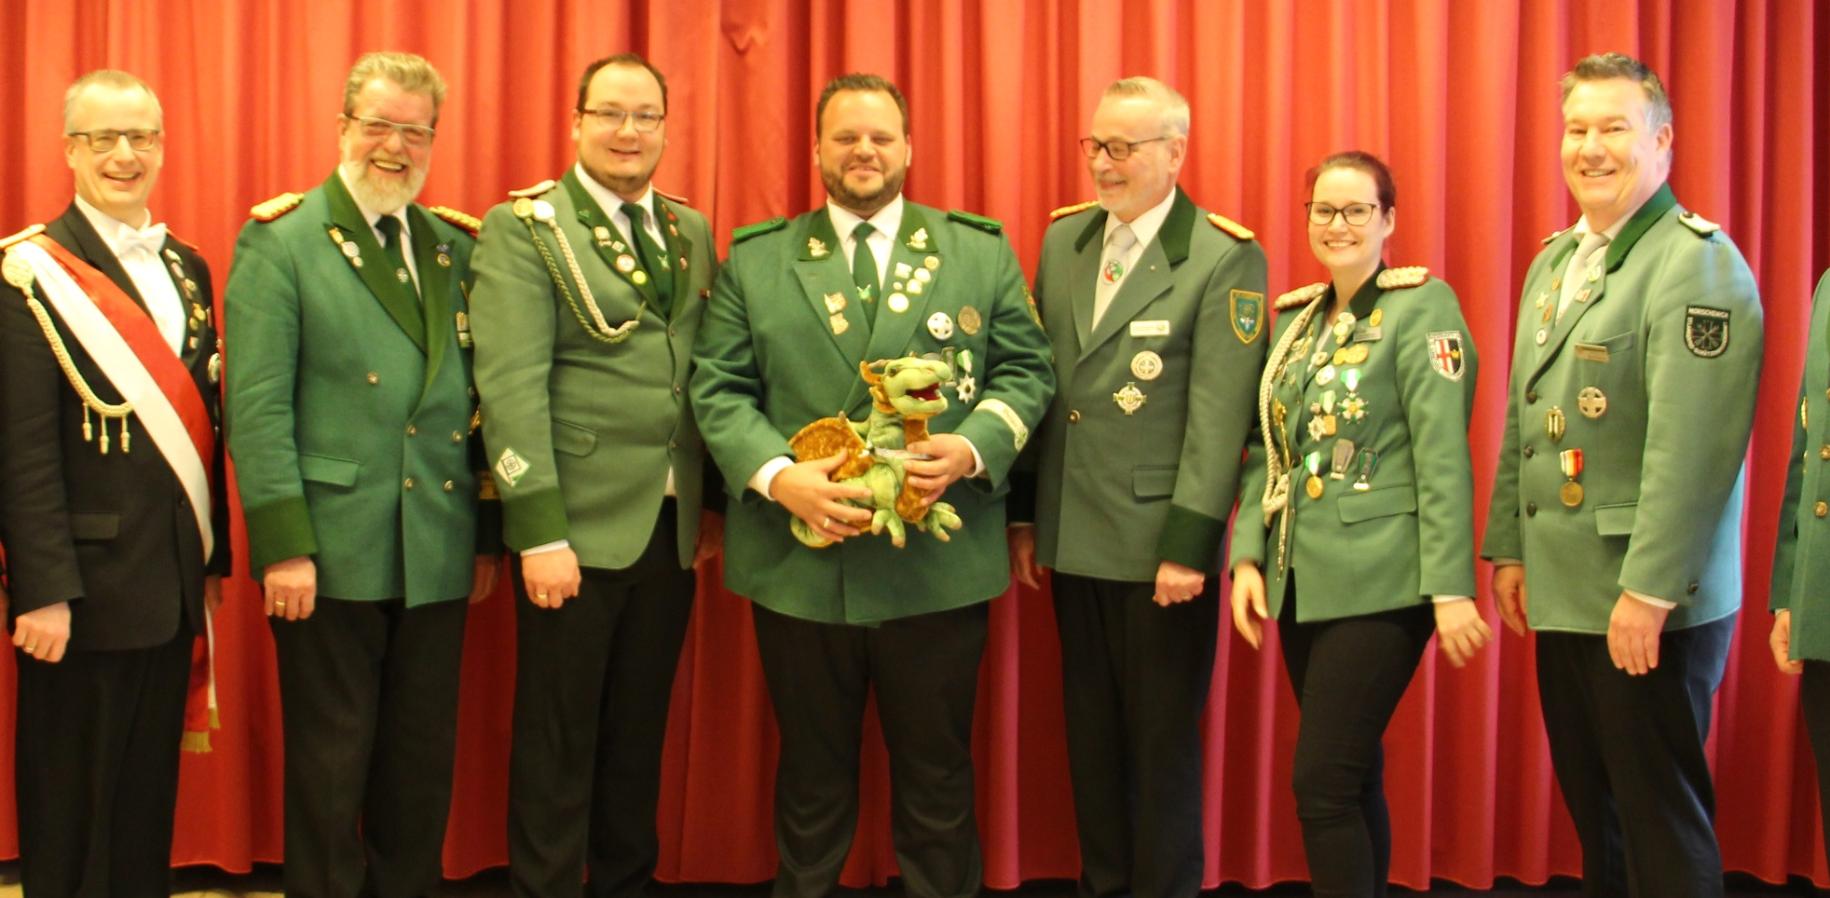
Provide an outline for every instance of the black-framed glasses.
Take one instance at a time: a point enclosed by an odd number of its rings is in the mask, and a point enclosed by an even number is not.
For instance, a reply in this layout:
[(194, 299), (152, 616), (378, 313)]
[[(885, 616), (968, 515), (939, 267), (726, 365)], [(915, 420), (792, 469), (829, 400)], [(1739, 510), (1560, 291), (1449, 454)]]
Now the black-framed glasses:
[(126, 140), (129, 147), (136, 152), (150, 151), (159, 145), (163, 132), (157, 129), (140, 129), (124, 130), (104, 129), (100, 130), (67, 132), (66, 137), (82, 138), (92, 151), (99, 154), (111, 152), (122, 139)]
[(1112, 161), (1121, 161), (1129, 157), (1139, 146), (1149, 143), (1168, 139), (1167, 135), (1135, 141), (1114, 140), (1102, 141), (1090, 136), (1081, 138), (1078, 143), (1084, 154), (1090, 159), (1096, 158), (1102, 149)]
[(606, 107), (597, 109), (589, 109), (581, 108), (576, 111), (581, 115), (592, 118), (612, 130), (620, 130), (626, 121), (632, 123), (635, 131), (642, 133), (652, 133), (659, 129), (665, 118), (665, 113), (652, 110), (640, 110), (632, 112), (616, 107)]
[(383, 141), (396, 132), (400, 134), (405, 144), (415, 147), (422, 147), (431, 144), (435, 136), (435, 129), (429, 126), (394, 122), (383, 118), (366, 116), (356, 116), (344, 114), (344, 120), (355, 124), (364, 137), (372, 140)]
[(1349, 226), (1363, 226), (1371, 220), (1374, 213), (1381, 208), (1380, 204), (1360, 202), (1338, 207), (1324, 203), (1310, 202), (1304, 204), (1309, 222), (1324, 227), (1330, 225), (1338, 214)]

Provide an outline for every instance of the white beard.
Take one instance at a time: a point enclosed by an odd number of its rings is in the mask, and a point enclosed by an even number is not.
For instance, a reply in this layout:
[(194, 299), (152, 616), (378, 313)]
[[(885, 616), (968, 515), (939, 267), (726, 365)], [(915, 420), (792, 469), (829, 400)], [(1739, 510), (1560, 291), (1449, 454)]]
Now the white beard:
[(413, 202), (423, 187), (427, 174), (426, 168), (411, 168), (405, 182), (396, 186), (375, 183), (371, 178), (370, 168), (366, 160), (345, 160), (339, 165), (345, 181), (355, 200), (364, 208), (382, 215), (391, 215)]

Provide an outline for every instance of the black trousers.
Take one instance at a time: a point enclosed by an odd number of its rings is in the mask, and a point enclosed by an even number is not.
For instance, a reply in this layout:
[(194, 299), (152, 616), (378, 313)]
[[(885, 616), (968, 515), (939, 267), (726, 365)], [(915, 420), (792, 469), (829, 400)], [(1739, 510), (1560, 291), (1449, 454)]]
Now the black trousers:
[(659, 857), (656, 824), (661, 759), (671, 692), (695, 591), (695, 571), (678, 566), (674, 501), (667, 500), (643, 554), (626, 570), (583, 569), (580, 593), (556, 609), (539, 609), (527, 596), (519, 562), (514, 565), (517, 631), (517, 670), (510, 769), (508, 839), (511, 886), (518, 896), (633, 896), (643, 893)]
[(351, 601), (320, 597), (311, 616), (301, 621), (270, 619), (278, 660), (285, 748), (285, 823), (284, 890), (290, 898), (344, 898), (357, 895), (396, 898), (427, 895), (442, 879), (441, 855), (451, 797), (461, 656), (468, 605), (461, 599), (407, 609), (403, 600)]
[(69, 652), (59, 664), (46, 664), (15, 650), (18, 672), (15, 781), (17, 796), (21, 887), (32, 898), (136, 898), (171, 895), (171, 854), (184, 712), (194, 636), (182, 623), (175, 638), (162, 645), (140, 650)]
[(1820, 797), (1820, 813), (1823, 819), (1826, 856), (1830, 858), (1830, 663), (1808, 659), (1804, 664), (1801, 687), (1801, 701), (1818, 774), (1818, 785)]
[(867, 694), (874, 687), (892, 778), (892, 836), (905, 893), (913, 898), (960, 898), (978, 893), (982, 880), (982, 863), (975, 816), (971, 736), (980, 664), (987, 635), (988, 605), (982, 604), (894, 620), (872, 627), (818, 623), (785, 616), (753, 604), (756, 636), (781, 739), (774, 798), (775, 830), (780, 861), (772, 895), (776, 898), (823, 898), (833, 893), (851, 844), (857, 817), (861, 729)]
[[(1285, 602), (1278, 622), (1284, 662), (1298, 701), (1300, 720), (1292, 772), (1293, 790), (1315, 897), (1387, 895), (1392, 831), (1383, 786), (1383, 734), (1434, 631), (1434, 611), (1426, 604), (1381, 613), (1307, 623), (1296, 622), (1299, 591), (1293, 571), (1290, 576), (1290, 600)], [(1308, 596), (1310, 602), (1326, 601), (1323, 597)]]
[(1722, 865), (1713, 826), (1714, 793), (1704, 748), (1710, 725), (1712, 697), (1723, 675), (1735, 618), (1661, 634), (1658, 667), (1645, 676), (1632, 677), (1612, 666), (1604, 635), (1545, 632), (1536, 635), (1539, 690), (1553, 766), (1583, 849), (1583, 895), (1641, 898), (1720, 898), (1724, 892)]
[(1153, 602), (1154, 583), (1120, 582), (1055, 573), (1052, 588), (1062, 652), (1063, 696), (1082, 870), (1079, 885), (1081, 898), (1193, 898), (1200, 890), (1204, 864), (1201, 718), (1211, 681), (1218, 624), (1218, 576), (1209, 576), (1201, 594), (1192, 601), (1160, 607)]

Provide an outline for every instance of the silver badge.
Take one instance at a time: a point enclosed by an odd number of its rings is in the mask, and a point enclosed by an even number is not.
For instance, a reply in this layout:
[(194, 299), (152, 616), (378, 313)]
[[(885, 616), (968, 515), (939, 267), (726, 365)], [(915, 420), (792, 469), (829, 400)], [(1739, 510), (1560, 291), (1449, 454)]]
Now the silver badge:
[[(933, 339), (945, 341), (954, 334), (954, 323), (951, 317), (945, 312), (934, 312), (927, 321), (927, 328)], [(896, 297), (891, 296), (892, 307)], [(895, 311), (902, 311), (900, 308)]]
[(1148, 381), (1156, 379), (1163, 371), (1163, 362), (1160, 356), (1153, 351), (1146, 350), (1137, 353), (1131, 361), (1130, 366), (1131, 373), (1141, 380)]

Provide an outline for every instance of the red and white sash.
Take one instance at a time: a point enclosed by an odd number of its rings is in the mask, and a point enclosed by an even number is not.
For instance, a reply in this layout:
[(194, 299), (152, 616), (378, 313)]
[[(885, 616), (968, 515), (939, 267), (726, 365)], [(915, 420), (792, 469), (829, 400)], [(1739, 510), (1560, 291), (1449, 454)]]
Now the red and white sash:
[(31, 267), (39, 296), (50, 305), (135, 414), (184, 489), (190, 503), (201, 538), (204, 558), (210, 558), (214, 544), (209, 487), (215, 453), (215, 433), (207, 406), (193, 376), (169, 346), (148, 314), (112, 280), (42, 233), (7, 249), (7, 255), (19, 258)]

